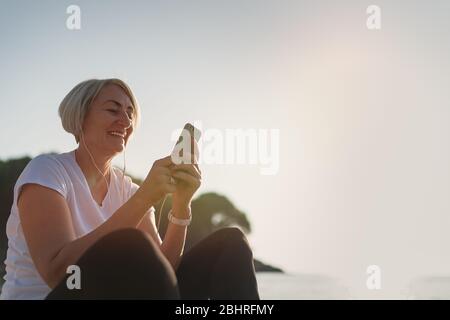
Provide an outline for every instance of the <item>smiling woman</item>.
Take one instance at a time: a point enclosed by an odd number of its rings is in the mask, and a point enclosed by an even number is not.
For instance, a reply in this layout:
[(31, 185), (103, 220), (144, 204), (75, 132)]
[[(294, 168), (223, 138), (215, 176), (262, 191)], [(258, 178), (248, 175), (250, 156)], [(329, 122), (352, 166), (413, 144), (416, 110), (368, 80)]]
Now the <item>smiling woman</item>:
[[(86, 80), (73, 88), (60, 104), (59, 113), (64, 129), (75, 136), (78, 148), (61, 154), (41, 155), (30, 161), (14, 186), (14, 200), (7, 226), (8, 246), (5, 281), (1, 294), (3, 299), (56, 299), (79, 298), (83, 299), (130, 298), (176, 299), (180, 298), (259, 299), (251, 249), (243, 233), (235, 228), (220, 230), (200, 242), (184, 256), (183, 252), (186, 234), (191, 215), (191, 200), (201, 183), (201, 172), (197, 163), (173, 164), (170, 155), (154, 162), (147, 176), (140, 187), (111, 164), (113, 157), (124, 151), (139, 120), (139, 106), (130, 88), (120, 79)], [(172, 197), (171, 219), (162, 242), (155, 225), (154, 205), (170, 193)], [(81, 270), (81, 289), (69, 290), (66, 283), (68, 267), (74, 265)], [(199, 149), (194, 140), (194, 151)]]

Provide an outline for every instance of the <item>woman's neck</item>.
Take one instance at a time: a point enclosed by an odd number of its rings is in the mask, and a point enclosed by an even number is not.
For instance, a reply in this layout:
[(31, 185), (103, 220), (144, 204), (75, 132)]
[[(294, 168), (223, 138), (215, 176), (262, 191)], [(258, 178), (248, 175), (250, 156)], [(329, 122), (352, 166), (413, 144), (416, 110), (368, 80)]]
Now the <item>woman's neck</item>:
[[(85, 176), (87, 181), (90, 186), (95, 187), (100, 183), (101, 184), (105, 177), (109, 182), (112, 157), (100, 153), (95, 150), (89, 150), (92, 157), (90, 156), (88, 150), (81, 145), (75, 150), (75, 157), (78, 164)], [(93, 160), (96, 164), (94, 166)]]

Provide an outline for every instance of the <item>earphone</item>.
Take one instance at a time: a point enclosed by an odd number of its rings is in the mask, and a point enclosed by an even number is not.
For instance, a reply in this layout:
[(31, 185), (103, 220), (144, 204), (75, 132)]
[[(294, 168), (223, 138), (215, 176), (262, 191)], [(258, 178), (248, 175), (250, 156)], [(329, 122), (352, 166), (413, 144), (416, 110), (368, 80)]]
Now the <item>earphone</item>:
[(159, 233), (159, 229), (162, 213), (163, 208), (166, 200), (168, 196), (167, 193), (164, 198), (160, 208), (159, 213), (157, 228), (158, 233)]
[[(92, 162), (97, 170), (102, 176), (105, 180), (107, 187), (108, 192), (110, 188), (109, 182), (107, 181), (106, 177), (101, 171), (96, 164), (94, 159), (89, 149), (86, 144), (84, 137), (83, 130), (80, 130), (81, 133), (80, 133), (82, 141), (86, 150), (88, 153)], [(124, 195), (123, 191), (124, 189), (124, 179), (126, 167), (126, 158), (125, 156), (126, 146), (123, 151), (124, 159), (124, 163), (122, 173), (122, 183), (121, 190), (122, 198)], [(110, 180), (111, 178), (111, 172), (110, 173)], [(111, 171), (111, 167), (110, 170)]]

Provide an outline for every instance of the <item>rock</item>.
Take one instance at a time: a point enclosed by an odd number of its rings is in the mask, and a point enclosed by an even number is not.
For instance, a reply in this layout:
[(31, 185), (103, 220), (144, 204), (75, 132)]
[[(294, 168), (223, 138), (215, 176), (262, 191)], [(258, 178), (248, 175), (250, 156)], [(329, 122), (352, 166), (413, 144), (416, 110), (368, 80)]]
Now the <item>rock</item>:
[(255, 271), (258, 272), (275, 272), (284, 273), (284, 271), (279, 268), (268, 265), (256, 259), (254, 259)]

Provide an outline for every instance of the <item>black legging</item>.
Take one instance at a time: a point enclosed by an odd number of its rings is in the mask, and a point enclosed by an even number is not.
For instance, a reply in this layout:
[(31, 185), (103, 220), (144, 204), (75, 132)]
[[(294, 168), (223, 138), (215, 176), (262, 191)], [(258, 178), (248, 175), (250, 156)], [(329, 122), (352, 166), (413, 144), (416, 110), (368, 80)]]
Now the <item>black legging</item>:
[(214, 299), (240, 299), (259, 300), (259, 296), (253, 261), (253, 255), (245, 236), (237, 227), (220, 229), (204, 239), (183, 255), (176, 273), (155, 242), (145, 233), (137, 229), (122, 229), (111, 233), (103, 237), (85, 252), (76, 264), (81, 269), (81, 289), (68, 290), (66, 282), (68, 275), (50, 292), (46, 299)]

